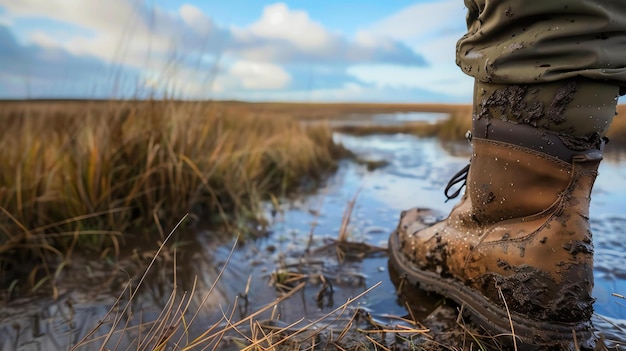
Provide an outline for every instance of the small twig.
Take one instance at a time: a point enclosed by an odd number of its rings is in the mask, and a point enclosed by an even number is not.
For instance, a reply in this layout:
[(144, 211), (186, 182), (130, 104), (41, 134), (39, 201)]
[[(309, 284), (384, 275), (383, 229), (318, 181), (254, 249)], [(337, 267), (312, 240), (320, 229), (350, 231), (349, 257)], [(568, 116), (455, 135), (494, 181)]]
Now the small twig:
[(367, 335), (365, 335), (365, 339), (366, 337), (367, 339), (381, 348), (386, 351), (390, 351), (390, 349), (374, 339)]
[(350, 202), (349, 200), (347, 207), (344, 212), (340, 228), (338, 237), (338, 241), (341, 242), (347, 241), (349, 223), (350, 223), (353, 210), (357, 198), (361, 190), (359, 189), (354, 196)]

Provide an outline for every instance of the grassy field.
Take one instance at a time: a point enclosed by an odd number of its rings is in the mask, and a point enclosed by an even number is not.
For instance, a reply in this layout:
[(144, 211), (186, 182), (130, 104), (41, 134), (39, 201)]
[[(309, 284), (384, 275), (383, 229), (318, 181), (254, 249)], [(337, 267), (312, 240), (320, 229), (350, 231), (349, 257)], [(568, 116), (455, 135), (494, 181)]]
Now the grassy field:
[(0, 105), (0, 162), (3, 170), (0, 175), (0, 289), (19, 286), (28, 291), (36, 290), (58, 274), (55, 267), (62, 267), (74, 250), (101, 256), (111, 255), (123, 245), (129, 233), (145, 235), (149, 243), (162, 240), (162, 234), (186, 213), (210, 222), (238, 223), (237, 219), (254, 217), (260, 200), (284, 194), (307, 180), (315, 180), (333, 168), (343, 150), (332, 142), (330, 129), (322, 125), (305, 128), (293, 117), (258, 114), (254, 109), (229, 109), (207, 104), (164, 102), (49, 102), (21, 103), (5, 102)]

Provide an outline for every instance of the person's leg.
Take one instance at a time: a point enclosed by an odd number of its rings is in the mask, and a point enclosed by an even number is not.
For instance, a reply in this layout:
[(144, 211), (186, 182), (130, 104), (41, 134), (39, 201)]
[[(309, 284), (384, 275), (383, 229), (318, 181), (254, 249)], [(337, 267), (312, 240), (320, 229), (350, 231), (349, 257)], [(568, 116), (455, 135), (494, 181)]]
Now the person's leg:
[(626, 1), (608, 0), (464, 0), (468, 11), (467, 19), (468, 31), (457, 43), (457, 63), (462, 71), (481, 82), (499, 84), (531, 84), (548, 82), (577, 77), (584, 77), (626, 87), (626, 57), (625, 53), (626, 39)]
[(592, 338), (590, 320), (593, 309), (593, 245), (588, 219), (590, 194), (602, 156), (603, 138), (614, 116), (620, 86), (626, 86), (626, 2), (578, 0), (562, 1), (541, 0), (537, 1), (467, 1), (469, 32), (457, 44), (457, 60), (463, 71), (476, 78), (471, 139), (473, 152), (466, 179), (466, 191), (461, 201), (445, 220), (429, 227), (420, 222), (420, 209), (404, 212), (397, 230), (391, 235), (389, 245), (391, 263), (410, 281), (425, 289), (437, 291), (465, 305), (476, 321), (498, 333), (511, 333), (510, 316), (516, 335), (529, 344), (571, 346), (574, 330), (578, 343), (589, 343)]

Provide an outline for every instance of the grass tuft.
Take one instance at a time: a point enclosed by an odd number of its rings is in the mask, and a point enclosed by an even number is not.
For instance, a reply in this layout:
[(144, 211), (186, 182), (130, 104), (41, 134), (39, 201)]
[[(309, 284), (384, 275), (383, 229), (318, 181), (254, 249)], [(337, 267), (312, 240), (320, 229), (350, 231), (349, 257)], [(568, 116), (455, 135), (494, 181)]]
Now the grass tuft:
[[(158, 226), (172, 227), (174, 219), (190, 212), (192, 218), (232, 224), (242, 222), (238, 218), (255, 216), (260, 200), (275, 195), (279, 196), (300, 185), (305, 179), (316, 180), (334, 167), (336, 158), (342, 155), (341, 148), (333, 143), (331, 130), (322, 124), (304, 128), (293, 116), (258, 115), (252, 112), (222, 110), (209, 103), (176, 102), (172, 101), (116, 102), (3, 102), (0, 111), (0, 163), (3, 167), (0, 178), (0, 290), (12, 287), (13, 292), (39, 289), (45, 279), (54, 284), (52, 263), (68, 262), (70, 254), (77, 250), (87, 253), (117, 252), (130, 233), (145, 235), (149, 242), (157, 242)], [(27, 262), (37, 262), (32, 267), (23, 266)]]

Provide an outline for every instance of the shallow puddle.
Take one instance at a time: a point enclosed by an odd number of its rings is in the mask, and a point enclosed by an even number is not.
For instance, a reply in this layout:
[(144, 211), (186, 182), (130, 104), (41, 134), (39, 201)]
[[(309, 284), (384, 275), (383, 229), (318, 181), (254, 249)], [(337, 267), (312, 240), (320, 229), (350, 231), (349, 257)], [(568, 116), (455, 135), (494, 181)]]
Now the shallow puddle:
[[(180, 248), (187, 252), (177, 263), (178, 290), (172, 284), (174, 273), (171, 261), (163, 261), (140, 292), (140, 297), (123, 320), (133, 325), (156, 318), (163, 307), (167, 305), (172, 291), (191, 291), (197, 279), (189, 310), (200, 312), (188, 335), (198, 335), (225, 315), (236, 321), (274, 302), (280, 294), (296, 289), (290, 298), (261, 314), (259, 318), (274, 317), (287, 325), (303, 319), (299, 326), (317, 320), (367, 289), (377, 286), (346, 309), (337, 311), (338, 319), (324, 324), (325, 330), (338, 333), (355, 314), (357, 307), (382, 324), (409, 313), (396, 294), (396, 287), (391, 281), (384, 251), (389, 234), (396, 226), (400, 211), (414, 207), (426, 207), (442, 213), (450, 211), (456, 201), (445, 202), (443, 189), (452, 175), (468, 163), (470, 146), (465, 142), (442, 145), (437, 139), (426, 139), (405, 135), (379, 135), (360, 137), (336, 134), (336, 140), (354, 152), (361, 160), (382, 161), (373, 169), (353, 161), (342, 161), (338, 170), (313, 194), (285, 201), (277, 208), (267, 203), (268, 235), (257, 240), (240, 240), (233, 251), (234, 241), (223, 242), (212, 231), (199, 231), (194, 245)], [(592, 194), (591, 217), (595, 248), (595, 310), (594, 323), (599, 333), (604, 334), (609, 345), (626, 342), (626, 300), (612, 294), (626, 294), (626, 189), (626, 154), (608, 149)], [(116, 298), (111, 294), (66, 295), (56, 303), (42, 301), (1, 311), (0, 350), (29, 350), (68, 349), (102, 321), (105, 326), (95, 334), (105, 336), (114, 318), (102, 319)], [(445, 301), (439, 296), (416, 291), (413, 298), (419, 300), (412, 312), (419, 320), (428, 318)], [(137, 335), (148, 335), (148, 328), (137, 328), (120, 340), (121, 349), (137, 349)], [(353, 199), (354, 205), (347, 228), (342, 228), (342, 220)], [(363, 245), (336, 245), (341, 230), (348, 242)], [(98, 350), (103, 338), (80, 349)], [(221, 269), (232, 253), (222, 277), (217, 278)], [(237, 349), (237, 343), (224, 343), (224, 348)], [(113, 350), (118, 339), (114, 337), (107, 347)], [(210, 288), (217, 279), (215, 290)]]

